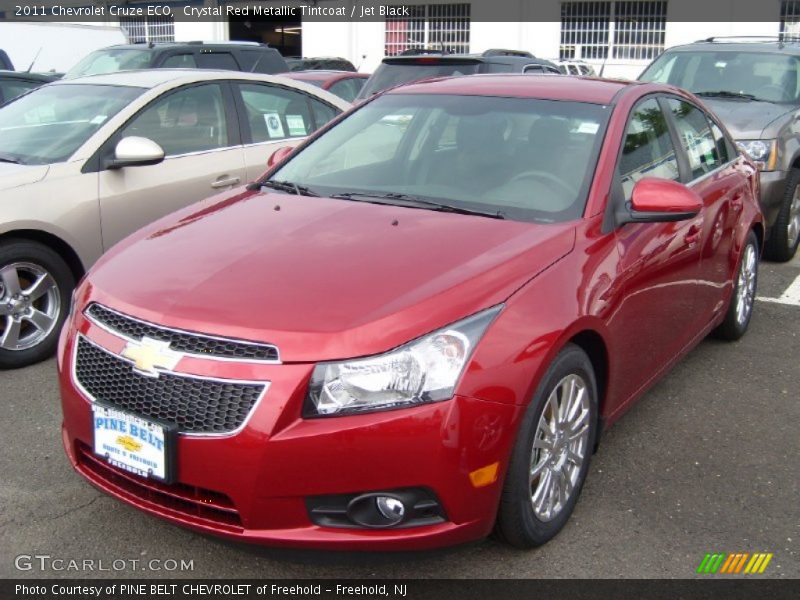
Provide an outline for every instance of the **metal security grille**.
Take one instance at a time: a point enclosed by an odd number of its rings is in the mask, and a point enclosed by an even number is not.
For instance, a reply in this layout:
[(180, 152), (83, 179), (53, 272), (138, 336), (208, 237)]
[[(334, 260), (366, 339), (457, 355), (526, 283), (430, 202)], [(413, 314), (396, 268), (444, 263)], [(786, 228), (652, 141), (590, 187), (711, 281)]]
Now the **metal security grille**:
[(782, 0), (781, 5), (780, 30), (780, 39), (783, 41), (800, 41), (800, 1), (796, 0)]
[(174, 18), (171, 16), (147, 17), (120, 17), (119, 22), (121, 27), (125, 28), (128, 33), (129, 37), (131, 43), (170, 42), (175, 41), (174, 24)]
[(406, 9), (408, 16), (386, 18), (385, 41), (385, 55), (390, 56), (397, 55), (409, 49), (424, 48), (440, 49), (452, 53), (469, 53), (470, 35), (470, 3), (460, 3), (459, 4), (409, 5), (391, 7), (397, 10)]
[(561, 2), (561, 40), (559, 53), (561, 60), (576, 59), (604, 60), (609, 58), (627, 60), (651, 60), (664, 49), (667, 14), (667, 0), (641, 0), (637, 1), (591, 2)]

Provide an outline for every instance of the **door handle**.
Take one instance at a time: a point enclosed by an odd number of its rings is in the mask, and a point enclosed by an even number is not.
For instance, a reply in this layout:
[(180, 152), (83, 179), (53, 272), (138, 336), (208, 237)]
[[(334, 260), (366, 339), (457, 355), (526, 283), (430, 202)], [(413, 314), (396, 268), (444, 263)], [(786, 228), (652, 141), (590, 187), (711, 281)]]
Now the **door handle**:
[(240, 183), (240, 177), (224, 177), (218, 179), (211, 183), (211, 188), (217, 189), (226, 187), (236, 185)]
[(697, 225), (691, 225), (684, 238), (687, 245), (691, 245), (698, 241), (700, 237), (702, 232), (702, 228)]

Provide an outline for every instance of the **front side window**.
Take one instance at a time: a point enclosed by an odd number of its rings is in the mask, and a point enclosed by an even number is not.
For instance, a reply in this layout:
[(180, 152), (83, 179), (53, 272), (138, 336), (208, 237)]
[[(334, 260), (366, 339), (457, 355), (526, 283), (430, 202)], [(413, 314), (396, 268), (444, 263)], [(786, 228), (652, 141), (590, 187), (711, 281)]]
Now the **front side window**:
[(160, 145), (167, 156), (172, 156), (221, 148), (228, 146), (228, 139), (226, 115), (221, 87), (215, 83), (186, 88), (172, 93), (152, 103), (123, 128), (121, 136), (137, 136), (151, 139)]
[(657, 59), (639, 78), (643, 81), (665, 83), (686, 89), (701, 96), (716, 97), (738, 97), (746, 99), (795, 104), (800, 103), (800, 58), (791, 55), (765, 52), (721, 50), (669, 51)]
[(84, 76), (109, 73), (121, 71), (149, 68), (153, 53), (147, 50), (127, 49), (111, 49), (99, 50), (91, 53), (78, 63), (65, 74), (64, 79), (69, 79)]
[(607, 120), (609, 108), (589, 103), (516, 98), (450, 95), (390, 94), (361, 107), (293, 157), (274, 176), (274, 180), (294, 182), (323, 195), (351, 194), (355, 200), (359, 192), (389, 198), (401, 194), (408, 198), (437, 202), (525, 221), (553, 222), (577, 218), (582, 214)]
[(625, 198), (629, 201), (635, 183), (645, 177), (655, 177), (672, 180), (678, 180), (680, 176), (677, 158), (664, 113), (655, 99), (648, 99), (637, 106), (633, 111), (626, 130), (623, 148), (619, 166), (619, 171)]
[(699, 177), (717, 168), (724, 162), (720, 157), (718, 145), (710, 128), (709, 122), (703, 112), (689, 103), (669, 98), (668, 104), (673, 115), (681, 142), (684, 150), (688, 156), (692, 179)]
[(65, 161), (109, 119), (143, 92), (144, 88), (80, 84), (58, 84), (38, 88), (0, 108), (0, 160), (25, 164), (49, 164)]

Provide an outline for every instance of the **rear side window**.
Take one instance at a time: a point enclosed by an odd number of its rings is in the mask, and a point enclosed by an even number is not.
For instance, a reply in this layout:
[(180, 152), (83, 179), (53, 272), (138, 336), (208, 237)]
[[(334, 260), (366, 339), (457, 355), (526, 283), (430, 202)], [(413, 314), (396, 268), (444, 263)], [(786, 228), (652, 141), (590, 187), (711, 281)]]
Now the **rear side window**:
[(245, 107), (250, 130), (252, 143), (260, 143), (291, 138), (303, 137), (311, 133), (317, 126), (308, 97), (301, 93), (271, 85), (253, 84), (240, 84), (239, 86)]
[(539, 65), (530, 65), (525, 67), (524, 72), (527, 73), (542, 73), (545, 71), (544, 70), (543, 66)]
[(720, 155), (718, 146), (707, 119), (705, 115), (701, 110), (686, 102), (674, 99), (668, 99), (668, 104), (673, 115), (683, 147), (688, 156), (692, 179), (697, 178), (715, 169), (725, 162)]
[(196, 59), (198, 67), (202, 69), (227, 70), (239, 71), (239, 65), (231, 54), (227, 52), (214, 52), (212, 53), (202, 53), (198, 55)]
[(665, 116), (656, 99), (648, 99), (640, 104), (634, 109), (625, 133), (624, 145), (619, 168), (625, 198), (630, 199), (635, 182), (645, 177), (656, 177), (672, 180), (679, 180), (679, 171), (677, 159)]
[(281, 73), (289, 70), (284, 60), (277, 51), (273, 51), (268, 49), (243, 49), (239, 51), (239, 59), (242, 64), (242, 71), (267, 74)]
[(192, 54), (187, 53), (183, 54), (173, 55), (165, 59), (161, 66), (163, 68), (197, 68), (197, 64)]

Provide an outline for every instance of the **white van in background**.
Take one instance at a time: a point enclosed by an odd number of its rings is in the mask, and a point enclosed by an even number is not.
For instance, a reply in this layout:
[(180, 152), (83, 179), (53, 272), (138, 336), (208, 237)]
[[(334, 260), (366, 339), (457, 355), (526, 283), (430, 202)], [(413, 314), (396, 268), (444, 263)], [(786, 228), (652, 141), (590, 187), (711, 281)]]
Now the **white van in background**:
[(17, 70), (30, 70), (36, 72), (65, 72), (89, 53), (95, 50), (112, 45), (130, 43), (126, 32), (120, 27), (59, 23), (37, 23), (6, 21), (0, 21), (0, 48), (6, 52)]

